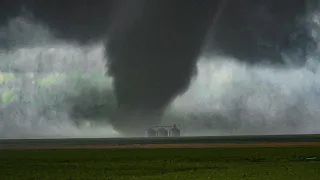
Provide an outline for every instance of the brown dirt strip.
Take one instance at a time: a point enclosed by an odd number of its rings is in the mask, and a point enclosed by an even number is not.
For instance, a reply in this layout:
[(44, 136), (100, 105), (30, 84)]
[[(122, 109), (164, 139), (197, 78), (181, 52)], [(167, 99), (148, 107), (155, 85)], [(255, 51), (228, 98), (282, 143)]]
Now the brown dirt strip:
[(24, 146), (4, 147), (0, 147), (0, 150), (15, 150), (42, 149), (66, 149), (64, 150), (71, 149), (137, 149), (142, 148), (146, 149), (159, 148), (235, 148), (258, 147), (309, 147), (320, 146), (320, 142), (268, 142), (264, 143), (262, 142), (260, 143), (224, 143), (202, 144), (147, 144), (141, 145), (143, 144), (125, 145), (96, 145), (74, 146)]

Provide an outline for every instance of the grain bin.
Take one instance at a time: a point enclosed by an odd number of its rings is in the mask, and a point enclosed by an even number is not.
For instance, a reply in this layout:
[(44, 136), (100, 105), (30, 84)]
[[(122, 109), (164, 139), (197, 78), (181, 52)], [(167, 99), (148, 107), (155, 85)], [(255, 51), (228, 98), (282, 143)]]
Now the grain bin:
[(174, 137), (180, 137), (181, 131), (180, 133), (180, 129), (178, 129), (176, 125), (172, 125), (174, 126), (169, 130), (169, 136)]
[(161, 127), (157, 129), (157, 136), (160, 137), (168, 137), (169, 133), (168, 130), (162, 127)]
[(157, 135), (157, 131), (156, 130), (152, 128), (148, 128), (147, 130), (146, 128), (145, 135), (147, 137), (156, 137)]

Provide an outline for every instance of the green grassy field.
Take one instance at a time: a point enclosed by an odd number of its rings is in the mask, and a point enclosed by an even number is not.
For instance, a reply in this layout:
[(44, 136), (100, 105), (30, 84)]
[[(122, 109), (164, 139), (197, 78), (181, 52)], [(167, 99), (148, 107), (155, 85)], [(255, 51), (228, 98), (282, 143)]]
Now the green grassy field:
[[(210, 179), (221, 180), (320, 180), (320, 147), (304, 147), (296, 148), (228, 148), (206, 149), (123, 149), (101, 150), (0, 150), (0, 180), (98, 180), (125, 179), (132, 180), (159, 179), (164, 180), (169, 179), (198, 180)], [(317, 159), (307, 160), (308, 157), (317, 157)]]

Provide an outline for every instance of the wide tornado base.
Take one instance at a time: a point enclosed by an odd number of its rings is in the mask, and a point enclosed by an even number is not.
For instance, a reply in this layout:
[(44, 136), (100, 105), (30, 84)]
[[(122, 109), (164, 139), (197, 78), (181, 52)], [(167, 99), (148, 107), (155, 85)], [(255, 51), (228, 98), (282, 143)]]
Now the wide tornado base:
[(160, 125), (162, 120), (162, 116), (160, 115), (155, 115), (153, 114), (151, 115), (147, 113), (118, 113), (120, 114), (116, 115), (111, 122), (113, 128), (121, 134), (121, 136), (128, 137), (144, 137), (145, 135), (145, 130), (150, 127)]

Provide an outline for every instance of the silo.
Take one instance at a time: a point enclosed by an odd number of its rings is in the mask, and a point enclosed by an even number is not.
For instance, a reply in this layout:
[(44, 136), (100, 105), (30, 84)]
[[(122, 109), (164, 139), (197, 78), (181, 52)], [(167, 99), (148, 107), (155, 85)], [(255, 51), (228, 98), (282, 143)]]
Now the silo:
[(146, 129), (145, 134), (146, 137), (156, 137), (157, 133), (155, 129), (151, 128), (147, 128), (149, 129)]
[(171, 137), (179, 137), (181, 133), (180, 130), (180, 128), (179, 130), (175, 124), (170, 130), (169, 133)]
[(157, 136), (160, 137), (167, 137), (168, 135), (168, 130), (164, 129), (166, 128), (161, 127), (157, 129)]

